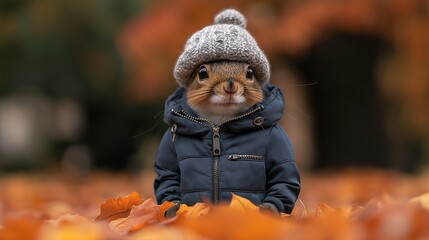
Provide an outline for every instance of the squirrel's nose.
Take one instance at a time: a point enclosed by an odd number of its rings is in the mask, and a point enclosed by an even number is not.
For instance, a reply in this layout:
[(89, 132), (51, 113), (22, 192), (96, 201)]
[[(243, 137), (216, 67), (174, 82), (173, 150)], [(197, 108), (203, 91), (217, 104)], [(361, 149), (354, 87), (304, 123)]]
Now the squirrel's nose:
[(229, 78), (228, 80), (227, 78), (226, 84), (224, 84), (223, 88), (226, 93), (231, 94), (235, 93), (238, 89), (235, 85), (235, 80), (233, 78)]

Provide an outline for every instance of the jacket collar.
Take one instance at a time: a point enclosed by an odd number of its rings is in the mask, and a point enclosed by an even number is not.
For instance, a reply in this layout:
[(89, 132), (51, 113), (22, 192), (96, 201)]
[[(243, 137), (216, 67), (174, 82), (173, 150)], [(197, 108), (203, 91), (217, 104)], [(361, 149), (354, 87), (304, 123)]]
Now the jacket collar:
[[(221, 126), (221, 131), (239, 132), (254, 129), (267, 128), (276, 124), (282, 117), (285, 105), (281, 91), (276, 87), (269, 84), (265, 84), (263, 89), (264, 93), (264, 101), (255, 105), (240, 115), (239, 119), (229, 121)], [(197, 120), (199, 119), (196, 113), (188, 106), (186, 99), (186, 90), (182, 87), (178, 87), (175, 91), (166, 101), (165, 105), (164, 120), (169, 126), (177, 125), (177, 133), (189, 135), (205, 135), (212, 131), (213, 125), (207, 122)]]

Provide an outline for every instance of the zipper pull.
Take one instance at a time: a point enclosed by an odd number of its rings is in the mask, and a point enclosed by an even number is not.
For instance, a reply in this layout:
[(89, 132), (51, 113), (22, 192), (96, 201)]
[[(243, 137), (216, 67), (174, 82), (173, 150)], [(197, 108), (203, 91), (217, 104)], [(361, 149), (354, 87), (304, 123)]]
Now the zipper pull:
[(172, 138), (172, 142), (176, 141), (175, 140), (177, 129), (177, 125), (175, 124), (173, 124), (171, 128), (171, 131), (173, 135)]
[(228, 160), (236, 160), (240, 158), (241, 158), (241, 156), (237, 154), (233, 154), (228, 156)]
[(220, 156), (220, 138), (219, 127), (214, 127), (213, 130), (213, 155), (216, 156)]

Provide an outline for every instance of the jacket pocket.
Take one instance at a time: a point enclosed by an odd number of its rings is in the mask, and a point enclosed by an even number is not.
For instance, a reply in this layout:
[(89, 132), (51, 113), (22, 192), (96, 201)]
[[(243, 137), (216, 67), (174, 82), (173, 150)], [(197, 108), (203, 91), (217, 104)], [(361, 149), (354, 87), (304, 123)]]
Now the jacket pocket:
[(264, 160), (264, 156), (260, 155), (250, 154), (230, 154), (232, 155), (228, 155), (228, 160), (260, 160)]

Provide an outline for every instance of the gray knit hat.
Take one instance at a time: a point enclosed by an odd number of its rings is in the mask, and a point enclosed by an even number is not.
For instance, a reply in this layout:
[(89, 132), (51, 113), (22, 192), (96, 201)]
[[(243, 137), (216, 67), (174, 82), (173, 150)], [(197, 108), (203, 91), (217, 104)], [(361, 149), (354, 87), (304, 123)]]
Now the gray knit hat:
[(208, 62), (221, 60), (238, 61), (247, 62), (252, 67), (258, 81), (262, 84), (269, 81), (270, 73), (270, 67), (267, 58), (257, 44), (254, 38), (250, 35), (246, 29), (246, 20), (242, 14), (235, 10), (231, 9), (227, 9), (218, 14), (215, 18), (215, 24), (204, 28), (196, 33), (189, 39), (185, 45), (184, 51), (180, 56), (176, 63), (174, 71), (174, 76), (178, 83), (186, 87), (190, 83), (192, 75), (196, 68), (202, 64)]

